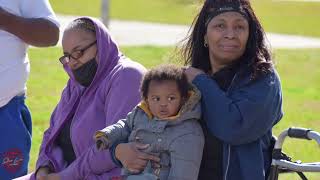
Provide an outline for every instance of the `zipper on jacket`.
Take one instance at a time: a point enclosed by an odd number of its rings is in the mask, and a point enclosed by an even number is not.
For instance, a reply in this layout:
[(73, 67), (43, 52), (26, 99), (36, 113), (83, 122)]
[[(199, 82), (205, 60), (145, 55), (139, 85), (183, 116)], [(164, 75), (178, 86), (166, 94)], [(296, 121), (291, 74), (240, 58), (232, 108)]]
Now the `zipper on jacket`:
[[(230, 162), (230, 158), (231, 148), (229, 144), (228, 146), (228, 150), (227, 163), (226, 170), (224, 174), (224, 178), (222, 179), (227, 180), (228, 171), (229, 171)], [(231, 82), (229, 87), (226, 92), (226, 93), (230, 93), (230, 91), (233, 87), (235, 83), (235, 80), (239, 74), (240, 74), (245, 70), (240, 69), (234, 76)]]
[(230, 153), (231, 149), (229, 144), (228, 146), (228, 150), (227, 163), (226, 170), (224, 176), (224, 180), (227, 180), (227, 177), (230, 163)]
[[(229, 144), (226, 146), (228, 146), (228, 150), (227, 163), (226, 170), (224, 174), (224, 178), (222, 179), (227, 180), (228, 171), (229, 171), (230, 162), (230, 158), (231, 148)], [(237, 77), (242, 71), (240, 70), (239, 72), (235, 74), (228, 89), (227, 89), (226, 93), (230, 93), (230, 92), (233, 87), (235, 83), (235, 80)]]
[(235, 83), (234, 82), (236, 78), (239, 73), (236, 73), (233, 78), (230, 84), (230, 85), (227, 90), (226, 93), (229, 93)]
[(233, 87), (235, 83), (234, 82), (237, 77), (241, 74), (245, 72), (245, 69), (243, 68), (239, 68), (241, 69), (237, 72), (235, 74), (231, 82), (229, 87), (226, 92), (229, 93), (229, 92)]

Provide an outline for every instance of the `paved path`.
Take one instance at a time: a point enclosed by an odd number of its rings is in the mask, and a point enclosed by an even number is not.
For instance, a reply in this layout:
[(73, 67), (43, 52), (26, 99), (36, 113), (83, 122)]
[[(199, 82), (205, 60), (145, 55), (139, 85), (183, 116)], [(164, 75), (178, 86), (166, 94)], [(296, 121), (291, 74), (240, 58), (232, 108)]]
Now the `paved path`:
[[(184, 39), (189, 29), (189, 26), (181, 25), (174, 25), (154, 23), (139, 22), (131, 21), (127, 21), (111, 20), (109, 27), (112, 35), (119, 45), (124, 46), (154, 45), (159, 46), (174, 46), (180, 41)], [(320, 38), (304, 37), (300, 36), (288, 35), (277, 34), (271, 33), (267, 33), (267, 38), (273, 48), (320, 48)], [(58, 15), (58, 18), (61, 24), (61, 31), (63, 32), (64, 27), (75, 17), (71, 16), (64, 16)], [(62, 46), (61, 45), (61, 39), (58, 45)], [(60, 34), (60, 38), (63, 36)]]

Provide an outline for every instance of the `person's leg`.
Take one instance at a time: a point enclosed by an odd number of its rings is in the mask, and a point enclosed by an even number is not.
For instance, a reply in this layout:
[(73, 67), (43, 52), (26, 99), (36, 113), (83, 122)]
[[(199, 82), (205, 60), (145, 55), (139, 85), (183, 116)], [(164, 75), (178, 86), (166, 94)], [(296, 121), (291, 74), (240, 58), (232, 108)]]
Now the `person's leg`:
[(0, 158), (0, 175), (1, 179), (11, 179), (22, 176), (27, 174), (28, 168), (29, 155), (31, 146), (31, 135), (32, 129), (30, 112), (29, 111), (25, 104), (23, 96), (19, 96), (14, 98), (6, 105), (0, 108)]

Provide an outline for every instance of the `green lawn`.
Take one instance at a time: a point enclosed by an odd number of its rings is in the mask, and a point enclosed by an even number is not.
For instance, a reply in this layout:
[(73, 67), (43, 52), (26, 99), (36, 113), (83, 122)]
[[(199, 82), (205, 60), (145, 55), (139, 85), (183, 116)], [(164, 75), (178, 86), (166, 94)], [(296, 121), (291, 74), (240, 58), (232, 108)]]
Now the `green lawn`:
[[(279, 132), (291, 126), (298, 126), (311, 128), (320, 132), (320, 73), (320, 63), (319, 59), (320, 55), (320, 49), (308, 50), (277, 50), (274, 57), (277, 61), (277, 68), (280, 74), (282, 82), (284, 99), (284, 107), (285, 115), (281, 122), (275, 127), (275, 134), (279, 135)], [(33, 136), (31, 157), (30, 166), (30, 170), (34, 170), (36, 160), (43, 132), (48, 126), (50, 114), (60, 97), (61, 91), (65, 84), (67, 77), (57, 60), (61, 53), (61, 49), (57, 48), (51, 48), (47, 49), (30, 49), (31, 69), (30, 79), (28, 83), (28, 97), (27, 102), (32, 112), (33, 118)], [(172, 53), (173, 49), (169, 47), (165, 48), (146, 46), (144, 47), (128, 47), (122, 48), (123, 52), (128, 56), (149, 68), (154, 66), (162, 62), (167, 62)], [(298, 159), (305, 161), (320, 161), (320, 151), (315, 142), (299, 141), (286, 141), (284, 149)], [(315, 175), (311, 177), (320, 177)]]
[[(267, 32), (272, 32), (303, 35), (320, 37), (320, 31), (315, 27), (320, 27), (320, 2), (281, 2), (274, 0), (252, 0), (253, 6), (257, 14), (265, 28)], [(202, 0), (157, 0), (153, 1), (147, 0), (110, 0), (110, 11), (111, 17), (115, 19), (134, 20), (181, 24), (190, 24), (192, 21), (200, 6), (199, 5)], [(51, 4), (56, 12), (62, 14), (70, 14), (96, 16), (100, 16), (100, 0), (93, 0), (89, 1), (85, 0), (78, 0), (76, 4), (72, 1), (50, 0)]]

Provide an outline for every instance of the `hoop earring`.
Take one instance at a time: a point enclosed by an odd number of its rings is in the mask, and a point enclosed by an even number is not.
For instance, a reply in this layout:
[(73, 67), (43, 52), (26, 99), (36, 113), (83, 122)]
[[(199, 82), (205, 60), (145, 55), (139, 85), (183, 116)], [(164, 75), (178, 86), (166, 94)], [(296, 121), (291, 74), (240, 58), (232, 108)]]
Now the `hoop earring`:
[(206, 39), (204, 39), (204, 47), (208, 48), (206, 47), (208, 47), (208, 43)]

